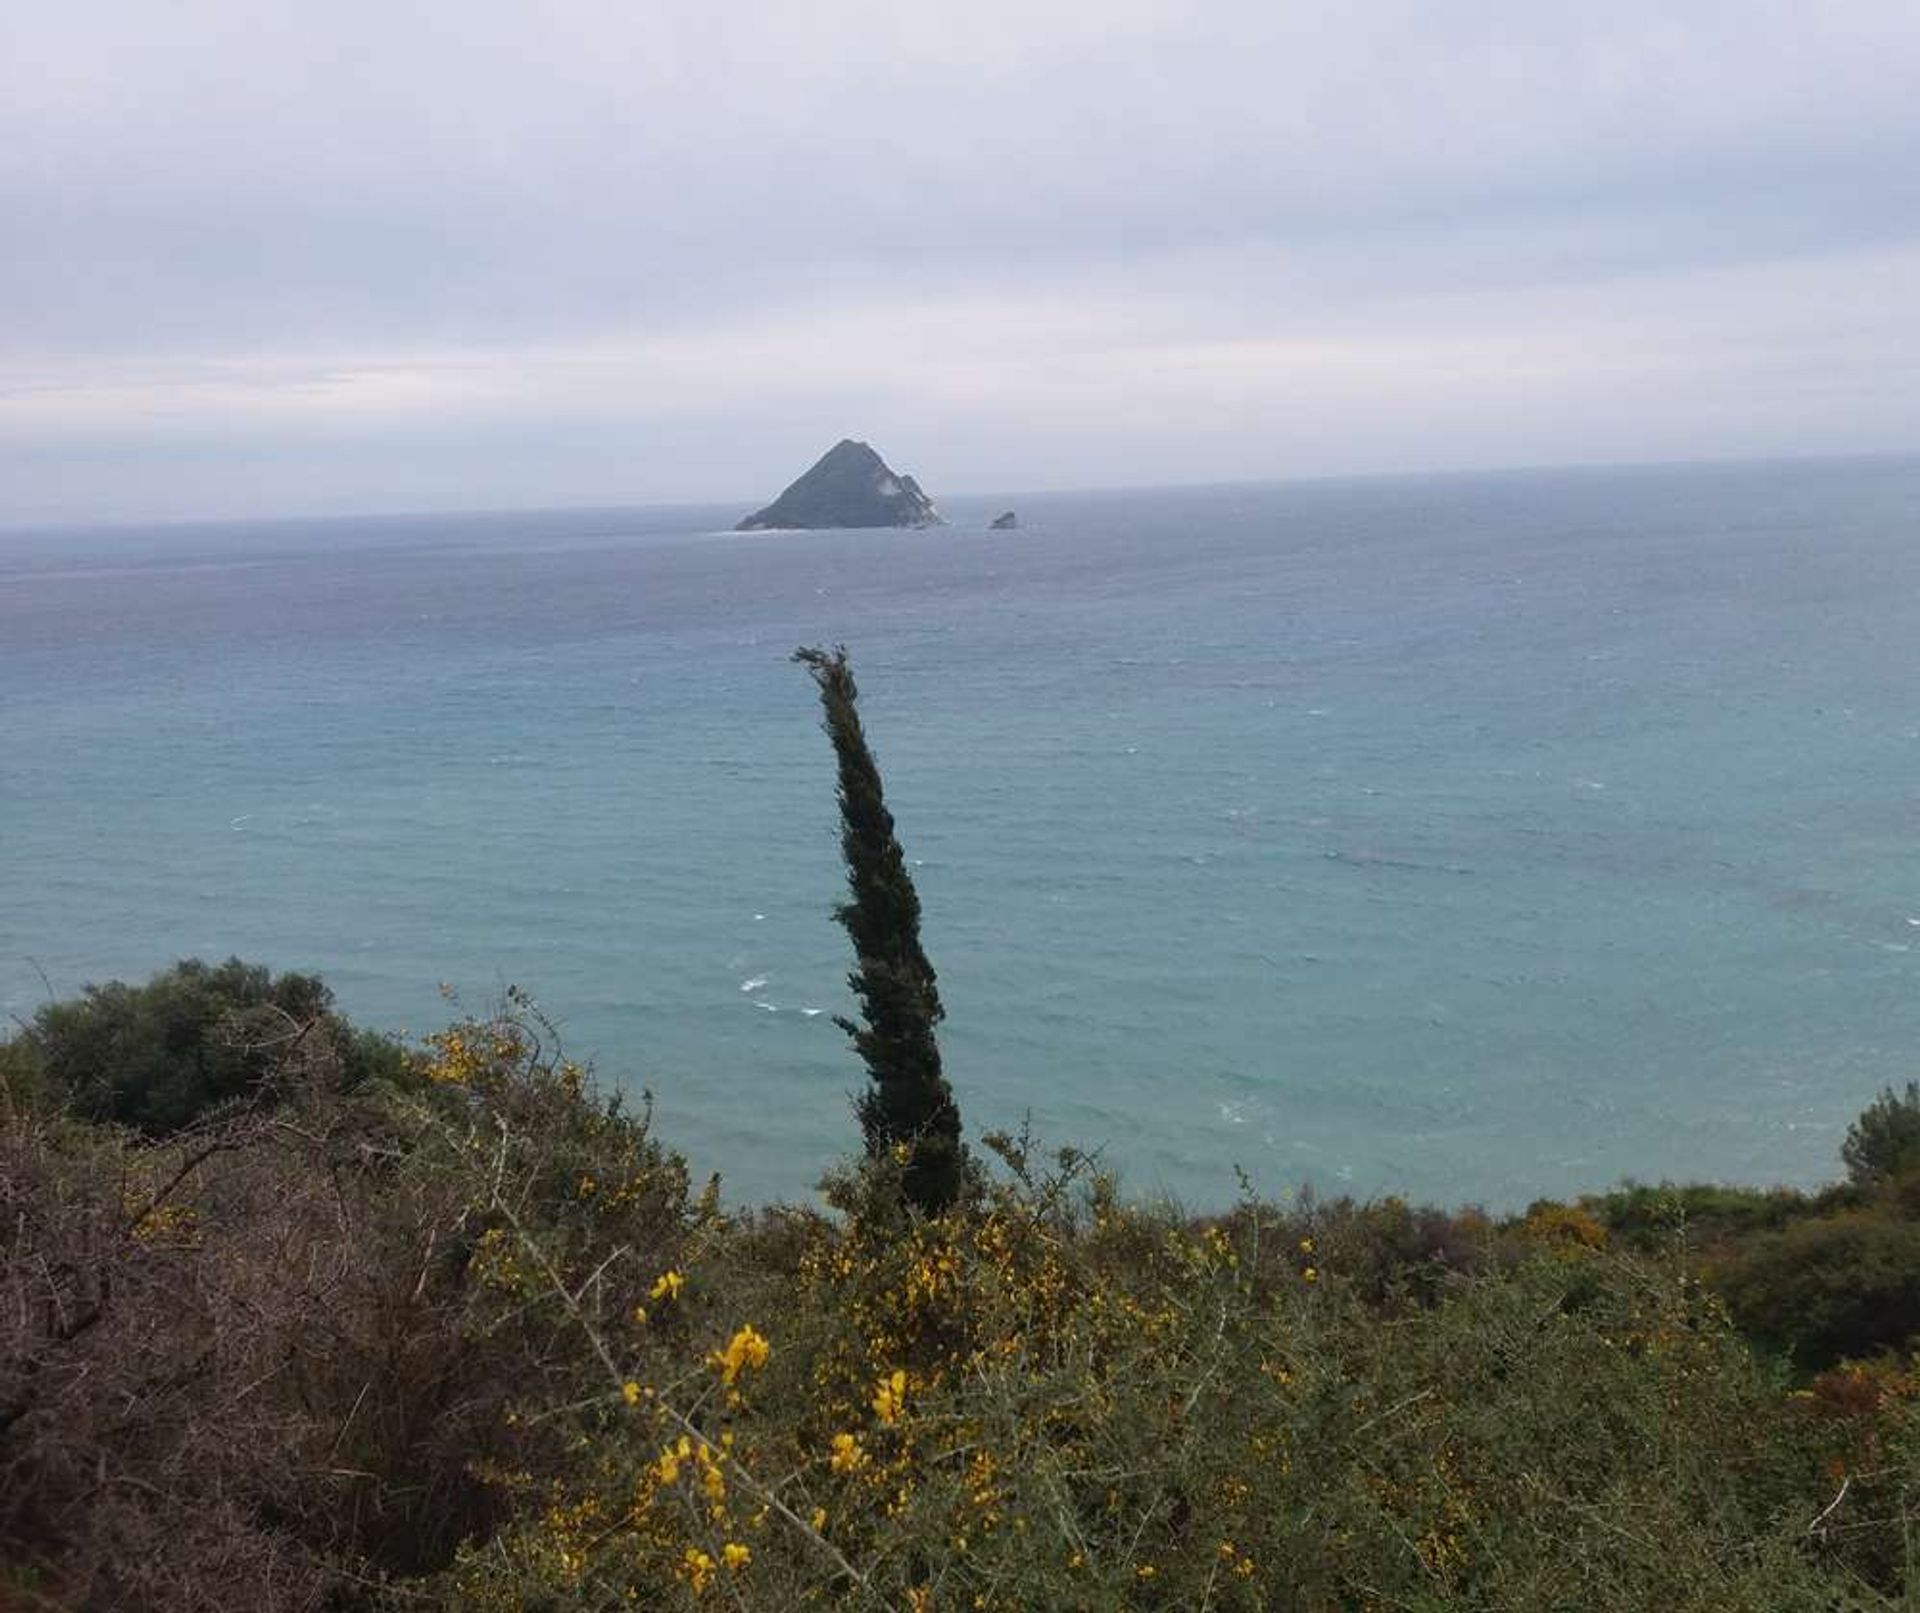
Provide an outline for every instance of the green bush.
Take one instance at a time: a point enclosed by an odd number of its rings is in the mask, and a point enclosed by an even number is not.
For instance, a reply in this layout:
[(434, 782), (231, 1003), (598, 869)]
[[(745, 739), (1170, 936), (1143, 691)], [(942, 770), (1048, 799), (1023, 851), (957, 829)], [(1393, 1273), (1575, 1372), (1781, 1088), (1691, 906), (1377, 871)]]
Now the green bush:
[[(1383, 1309), (1344, 1273), (1340, 1251), (1368, 1235), (1344, 1213), (1303, 1234), (1295, 1215), (1255, 1204), (1210, 1224), (1120, 1202), (1098, 1179), (1071, 1193), (1045, 1182), (1000, 1187), (908, 1232), (801, 1215), (721, 1236), (685, 1268), (684, 1341), (630, 1328), (607, 1336), (627, 1384), (572, 1410), (568, 1468), (494, 1542), (469, 1550), (434, 1591), (467, 1608), (838, 1605), (917, 1609), (1695, 1608), (1816, 1606), (1824, 1589), (1855, 1586), (1861, 1608), (1883, 1605), (1856, 1576), (1897, 1533), (1897, 1496), (1849, 1516), (1845, 1560), (1808, 1541), (1807, 1524), (1831, 1496), (1826, 1435), (1733, 1331), (1716, 1301), (1673, 1262), (1623, 1257), (1559, 1235), (1493, 1270), (1456, 1274), (1421, 1305)], [(765, 1344), (746, 1370), (728, 1371), (743, 1337)]]
[(1801, 1366), (1810, 1368), (1903, 1345), (1920, 1333), (1920, 1225), (1863, 1209), (1805, 1221), (1755, 1239), (1717, 1268), (1717, 1280), (1741, 1326), (1764, 1343), (1787, 1352)]
[[(16, 1115), (0, 1132), (0, 1591), (58, 1606), (605, 1608), (1187, 1609), (1892, 1607), (1907, 1590), (1908, 1503), (1900, 1477), (1920, 1451), (1914, 1379), (1890, 1365), (1799, 1390), (1741, 1337), (1679, 1250), (1623, 1248), (1582, 1208), (1544, 1203), (1506, 1225), (1399, 1204), (1244, 1204), (1205, 1221), (1126, 1201), (1077, 1154), (1042, 1172), (1024, 1147), (939, 1218), (902, 1217), (891, 1155), (845, 1174), (835, 1215), (800, 1208), (729, 1214), (618, 1104), (603, 1100), (524, 1012), (431, 1037), (411, 1087), (298, 1079), (278, 1112), (238, 1111), (182, 1137)], [(1765, 1233), (1780, 1320), (1820, 1320), (1850, 1288), (1912, 1268), (1914, 1224), (1862, 1211)], [(1836, 1273), (1827, 1290), (1785, 1288), (1807, 1266)]]
[[(988, 1138), (1005, 1171), (970, 1171), (968, 1193), (935, 1218), (902, 1209), (901, 1160), (889, 1151), (838, 1174), (827, 1208), (726, 1212), (620, 1103), (601, 1097), (522, 998), (428, 1038), (402, 1083), (348, 1079), (354, 1041), (308, 1031), (273, 1066), (277, 1107), (219, 1107), (190, 1132), (149, 1135), (19, 1101), (47, 1043), (23, 1037), (0, 1063), (0, 1346), (0, 1604), (130, 1608), (589, 1608), (1184, 1609), (1891, 1609), (1913, 1594), (1911, 1474), (1920, 1460), (1920, 1375), (1892, 1356), (1798, 1381), (1789, 1371), (1898, 1344), (1920, 1328), (1920, 1224), (1905, 1207), (1915, 1179), (1815, 1198), (1712, 1188), (1639, 1189), (1499, 1220), (1384, 1201), (1258, 1202), (1207, 1219), (1125, 1201), (1084, 1155)], [(1702, 1246), (1738, 1317), (1700, 1278)]]
[(0, 1042), (0, 1124), (18, 1122), (37, 1114), (51, 1114), (61, 1107), (63, 1096), (47, 1072), (41, 1052), (33, 1037), (22, 1035)]
[(1888, 1180), (1920, 1166), (1920, 1084), (1909, 1082), (1901, 1094), (1888, 1087), (1854, 1120), (1842, 1145), (1841, 1155), (1852, 1181), (1865, 1185)]
[(377, 1075), (398, 1076), (406, 1061), (396, 1046), (381, 1038), (355, 1030), (332, 1010), (332, 993), (317, 977), (293, 973), (274, 976), (267, 968), (232, 958), (220, 965), (185, 959), (139, 987), (117, 981), (85, 987), (79, 999), (43, 1006), (21, 1038), (33, 1051), (22, 1056), (79, 1116), (128, 1124), (154, 1136), (176, 1131), (222, 1105), (272, 1094), (273, 1078), (292, 1059), (322, 1045), (332, 1054), (337, 1077), (350, 1087)]
[(1676, 1184), (1665, 1181), (1657, 1186), (1631, 1183), (1609, 1193), (1587, 1196), (1581, 1204), (1617, 1239), (1645, 1252), (1668, 1248), (1680, 1240), (1697, 1247), (1707, 1247), (1777, 1229), (1819, 1211), (1821, 1203), (1791, 1188), (1753, 1189), (1715, 1183)]

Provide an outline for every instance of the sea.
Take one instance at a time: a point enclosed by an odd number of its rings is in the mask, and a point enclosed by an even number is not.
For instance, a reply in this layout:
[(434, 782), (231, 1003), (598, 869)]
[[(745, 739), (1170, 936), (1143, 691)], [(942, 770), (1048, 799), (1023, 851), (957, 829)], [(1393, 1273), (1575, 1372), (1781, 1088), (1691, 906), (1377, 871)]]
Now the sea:
[(941, 982), (946, 1064), (969, 1135), (1005, 1129), (1098, 1155), (1131, 1193), (1211, 1210), (1243, 1193), (1387, 1195), (1505, 1209), (1639, 1179), (1811, 1184), (1834, 1177), (1847, 1122), (1884, 1086), (1920, 1076), (1920, 458), (1540, 471), (952, 498), (942, 530), (733, 533), (738, 505), (0, 532), (0, 1013), (20, 1019), (87, 984), (230, 955), (324, 975), (353, 1020), (413, 1039), (522, 987), (605, 1086), (652, 1101), (658, 1134), (737, 1203), (802, 1199), (859, 1141), (850, 1103), (865, 1077), (833, 1015), (850, 1011), (832, 755), (797, 645), (847, 645)]

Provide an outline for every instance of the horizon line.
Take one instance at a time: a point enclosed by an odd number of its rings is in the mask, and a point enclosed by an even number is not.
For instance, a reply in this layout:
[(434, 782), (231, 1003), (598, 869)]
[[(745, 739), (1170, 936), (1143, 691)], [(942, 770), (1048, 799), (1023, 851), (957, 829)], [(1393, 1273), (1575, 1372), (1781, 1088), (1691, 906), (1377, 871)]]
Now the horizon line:
[[(996, 501), (1095, 494), (1142, 494), (1181, 491), (1578, 473), (1894, 462), (1920, 458), (1920, 446), (1906, 449), (1774, 455), (1714, 455), (1686, 458), (1507, 463), (1443, 468), (1334, 472), (1171, 481), (1056, 485), (1016, 489), (960, 490), (941, 494), (939, 499)], [(754, 506), (750, 499), (709, 497), (608, 503), (469, 505), (241, 515), (118, 517), (107, 519), (16, 520), (0, 514), (0, 536), (248, 527), (253, 526), (557, 515), (590, 515), (705, 510)]]

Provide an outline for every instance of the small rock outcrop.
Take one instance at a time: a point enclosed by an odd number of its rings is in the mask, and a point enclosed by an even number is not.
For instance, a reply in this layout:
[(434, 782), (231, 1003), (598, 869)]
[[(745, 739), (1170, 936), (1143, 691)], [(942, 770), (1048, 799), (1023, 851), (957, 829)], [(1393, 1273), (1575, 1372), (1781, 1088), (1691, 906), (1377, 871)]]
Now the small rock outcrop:
[(999, 531), (1008, 530), (1015, 530), (1019, 528), (1020, 522), (1016, 512), (1009, 509), (993, 519), (989, 524), (989, 530)]
[(934, 505), (912, 477), (897, 473), (865, 442), (843, 439), (769, 505), (739, 522), (735, 530), (903, 527), (926, 527), (946, 524)]

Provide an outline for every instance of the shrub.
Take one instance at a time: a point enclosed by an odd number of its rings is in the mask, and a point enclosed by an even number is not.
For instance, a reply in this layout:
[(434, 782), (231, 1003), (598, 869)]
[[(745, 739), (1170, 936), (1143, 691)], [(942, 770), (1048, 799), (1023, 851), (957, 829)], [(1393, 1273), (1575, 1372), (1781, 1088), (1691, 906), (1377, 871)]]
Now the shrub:
[(1840, 1150), (1851, 1180), (1863, 1185), (1885, 1181), (1920, 1166), (1920, 1084), (1909, 1082), (1901, 1094), (1888, 1087), (1852, 1123)]
[(217, 966), (189, 958), (136, 987), (119, 981), (85, 987), (80, 998), (40, 1008), (23, 1040), (34, 1044), (36, 1066), (76, 1113), (88, 1118), (121, 1122), (156, 1136), (178, 1130), (218, 1107), (245, 1099), (271, 1097), (269, 1077), (289, 1067), (288, 1053), (307, 1044), (325, 1044), (331, 1077), (351, 1086), (377, 1075), (398, 1076), (405, 1061), (391, 1042), (355, 1030), (331, 1010), (332, 994), (317, 977), (292, 973), (274, 976), (267, 968), (232, 958)]
[(1717, 1278), (1740, 1325), (1765, 1343), (1789, 1353), (1802, 1367), (1822, 1367), (1843, 1358), (1901, 1346), (1920, 1332), (1920, 1225), (1861, 1210), (1804, 1221), (1754, 1240), (1717, 1267)]
[(0, 1125), (23, 1123), (32, 1115), (52, 1115), (61, 1108), (63, 1095), (48, 1074), (40, 1048), (30, 1036), (21, 1035), (0, 1042)]
[(1583, 1198), (1581, 1205), (1615, 1237), (1646, 1253), (1666, 1249), (1679, 1241), (1709, 1247), (1779, 1228), (1819, 1211), (1822, 1204), (1795, 1190), (1783, 1188), (1759, 1190), (1715, 1183), (1628, 1184), (1612, 1192)]
[[(345, 1089), (339, 1069), (275, 1070), (287, 1100), (278, 1110), (236, 1113), (164, 1139), (44, 1117), (0, 1129), (0, 1556), (0, 1603), (31, 1582), (60, 1607), (174, 1608), (352, 1606), (379, 1580), (434, 1571), (519, 1509), (532, 1474), (553, 1475), (571, 1458), (559, 1425), (518, 1411), (569, 1405), (602, 1371), (579, 1324), (628, 1326), (657, 1274), (683, 1264), (690, 1221), (684, 1166), (652, 1141), (646, 1119), (595, 1097), (582, 1072), (550, 1052), (530, 1025), (508, 1019), (454, 1027), (432, 1041), (423, 1090)], [(295, 1056), (319, 1065), (339, 1056), (332, 1042), (306, 1040)]]
[[(562, 1410), (577, 1454), (542, 1502), (431, 1585), (446, 1601), (476, 1608), (662, 1606), (1303, 1610), (1335, 1606), (1681, 1608), (1816, 1605), (1823, 1588), (1849, 1585), (1861, 1608), (1881, 1605), (1860, 1570), (1898, 1580), (1898, 1486), (1849, 1511), (1830, 1548), (1806, 1529), (1834, 1493), (1824, 1464), (1848, 1445), (1805, 1418), (1733, 1331), (1717, 1301), (1670, 1261), (1615, 1255), (1583, 1238), (1516, 1234), (1509, 1262), (1441, 1284), (1426, 1304), (1383, 1312), (1346, 1274), (1342, 1250), (1375, 1246), (1350, 1207), (1299, 1214), (1250, 1201), (1225, 1220), (1198, 1222), (1122, 1201), (1074, 1155), (1045, 1176), (1017, 1149), (1018, 1176), (909, 1229), (788, 1212), (728, 1231), (688, 1264), (681, 1301), (703, 1307), (690, 1338), (624, 1330), (605, 1337), (611, 1371), (600, 1399)], [(1398, 1240), (1428, 1218), (1400, 1210)]]
[[(270, 1078), (285, 1099), (162, 1138), (17, 1109), (0, 1126), (0, 1600), (67, 1607), (872, 1608), (1313, 1610), (1323, 1608), (1890, 1608), (1911, 1590), (1908, 1478), (1920, 1456), (1920, 1380), (1898, 1363), (1845, 1368), (1800, 1391), (1740, 1336), (1681, 1248), (1632, 1249), (1580, 1209), (1545, 1203), (1503, 1226), (1399, 1203), (1244, 1203), (1218, 1219), (1126, 1202), (1084, 1156), (1065, 1150), (1045, 1169), (1027, 1140), (987, 1139), (1012, 1176), (973, 1172), (968, 1192), (936, 1218), (902, 1218), (898, 1158), (869, 1159), (836, 1181), (837, 1215), (799, 1208), (728, 1214), (620, 1103), (600, 1097), (524, 1001), (428, 1039), (413, 1086), (345, 1085), (327, 1040), (298, 1042)], [(1900, 1294), (1920, 1229), (1872, 1205), (1763, 1233), (1746, 1289), (1753, 1325), (1820, 1323), (1829, 1352), (1898, 1326), (1840, 1327), (1851, 1292)]]
[(1604, 1247), (1608, 1240), (1608, 1232), (1586, 1207), (1539, 1199), (1529, 1206), (1521, 1228), (1529, 1239), (1541, 1244), (1566, 1250), (1596, 1250)]

